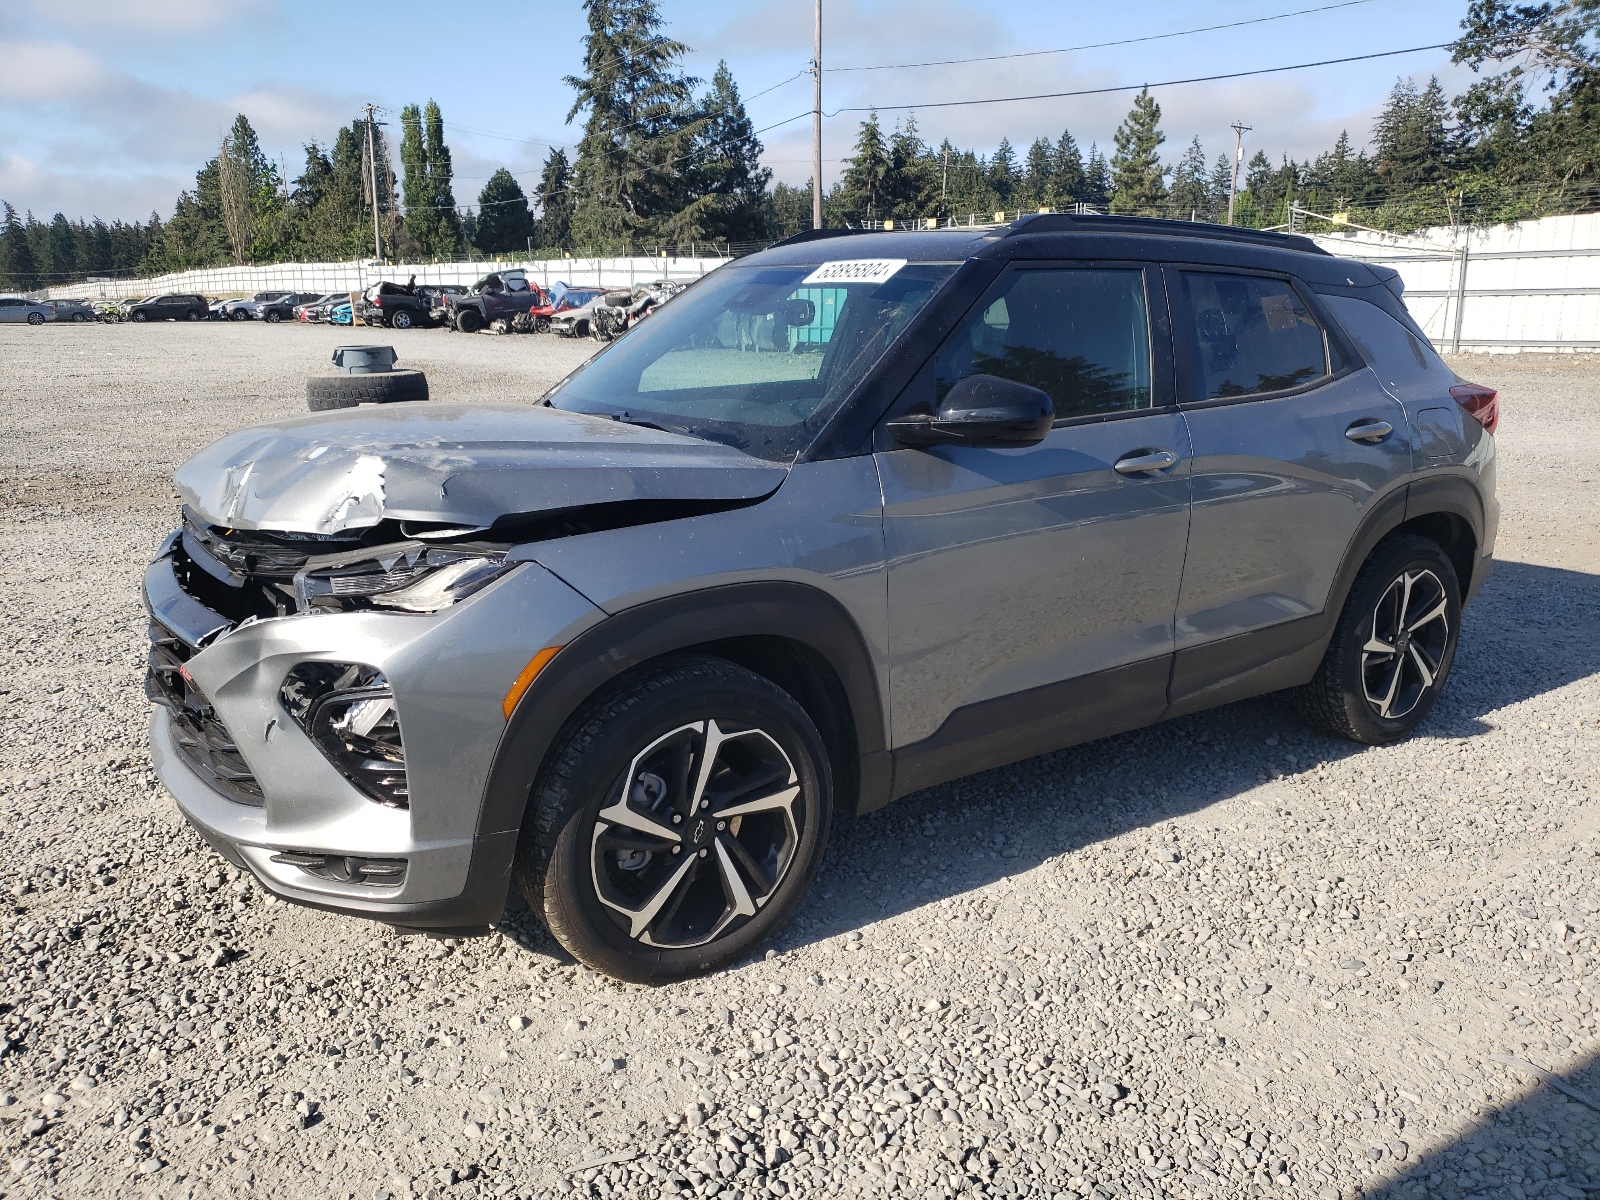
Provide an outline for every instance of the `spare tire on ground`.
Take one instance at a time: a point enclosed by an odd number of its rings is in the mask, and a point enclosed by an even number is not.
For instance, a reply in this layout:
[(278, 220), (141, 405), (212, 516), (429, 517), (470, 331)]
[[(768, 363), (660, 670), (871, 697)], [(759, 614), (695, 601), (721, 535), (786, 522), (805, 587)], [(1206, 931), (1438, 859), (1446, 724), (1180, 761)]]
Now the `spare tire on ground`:
[(353, 407), (363, 403), (391, 403), (429, 400), (429, 394), (426, 376), (421, 370), (397, 370), (360, 374), (347, 374), (343, 372), (324, 372), (311, 375), (307, 380), (307, 400), (310, 411), (325, 411)]

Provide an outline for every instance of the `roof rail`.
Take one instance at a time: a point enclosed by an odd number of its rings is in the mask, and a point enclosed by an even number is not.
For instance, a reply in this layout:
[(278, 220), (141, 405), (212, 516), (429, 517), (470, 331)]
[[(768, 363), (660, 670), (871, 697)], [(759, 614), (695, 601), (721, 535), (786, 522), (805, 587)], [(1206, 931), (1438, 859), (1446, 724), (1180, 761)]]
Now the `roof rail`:
[(852, 235), (871, 231), (848, 228), (826, 227), (805, 230), (772, 243), (768, 248), (800, 244), (823, 239)]
[(1130, 216), (1084, 214), (1029, 214), (1009, 223), (1002, 237), (1011, 237), (1026, 234), (1063, 232), (1142, 232), (1159, 235), (1221, 241), (1244, 242), (1328, 256), (1329, 252), (1307, 237), (1246, 228), (1172, 219)]

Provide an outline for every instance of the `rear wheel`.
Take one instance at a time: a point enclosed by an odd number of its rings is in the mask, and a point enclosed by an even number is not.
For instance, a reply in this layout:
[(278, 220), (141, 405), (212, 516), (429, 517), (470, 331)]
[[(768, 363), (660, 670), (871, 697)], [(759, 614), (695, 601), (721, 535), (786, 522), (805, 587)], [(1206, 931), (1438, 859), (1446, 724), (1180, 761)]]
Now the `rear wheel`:
[(1412, 731), (1427, 717), (1447, 681), (1457, 647), (1460, 624), (1460, 584), (1450, 559), (1437, 544), (1414, 535), (1398, 535), (1381, 542), (1358, 574), (1316, 677), (1293, 693), (1297, 707), (1309, 723), (1349, 739), (1375, 746), (1395, 741)]
[(596, 697), (565, 729), (534, 784), (517, 859), (517, 881), (529, 903), (567, 950), (593, 968), (621, 979), (654, 985), (721, 968), (749, 953), (791, 915), (819, 866), (832, 814), (831, 776), (820, 736), (803, 707), (769, 680), (720, 659), (695, 656), (668, 661), (649, 674), (628, 677)]
[(412, 313), (404, 309), (398, 309), (389, 317), (389, 323), (392, 328), (402, 330), (412, 328), (415, 323)]
[(190, 309), (185, 311), (185, 320), (192, 322), (202, 320), (204, 315), (199, 309)]
[(30, 325), (39, 326), (44, 324), (46, 319), (44, 314), (37, 312), (31, 312), (27, 314), (27, 323)]

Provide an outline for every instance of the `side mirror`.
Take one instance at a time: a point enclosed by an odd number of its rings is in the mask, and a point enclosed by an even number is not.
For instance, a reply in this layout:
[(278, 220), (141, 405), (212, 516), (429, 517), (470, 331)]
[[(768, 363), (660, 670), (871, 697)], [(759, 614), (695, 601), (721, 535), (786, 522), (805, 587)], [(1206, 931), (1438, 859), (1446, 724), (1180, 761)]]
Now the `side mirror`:
[(978, 374), (964, 378), (952, 387), (933, 416), (906, 417), (889, 422), (887, 428), (901, 446), (920, 446), (948, 443), (984, 446), (1025, 446), (1038, 444), (1049, 434), (1054, 422), (1053, 403), (1048, 393), (1025, 384), (994, 376)]

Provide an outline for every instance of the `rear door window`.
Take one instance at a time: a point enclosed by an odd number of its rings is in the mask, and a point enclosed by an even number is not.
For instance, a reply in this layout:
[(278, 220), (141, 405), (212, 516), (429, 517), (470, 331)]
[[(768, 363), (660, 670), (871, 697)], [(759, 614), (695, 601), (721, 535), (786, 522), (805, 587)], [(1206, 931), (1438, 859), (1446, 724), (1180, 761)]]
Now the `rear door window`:
[(1001, 291), (952, 335), (935, 362), (936, 395), (940, 400), (963, 378), (979, 374), (998, 376), (1041, 389), (1051, 395), (1057, 420), (1150, 408), (1151, 404), (1150, 339), (1144, 271), (1137, 268), (1047, 268), (1015, 270), (1003, 283)]
[(1220, 399), (1274, 393), (1302, 386), (1330, 374), (1325, 332), (1291, 285), (1280, 279), (1248, 275), (1183, 271), (1181, 275), (1195, 338), (1201, 400)]

